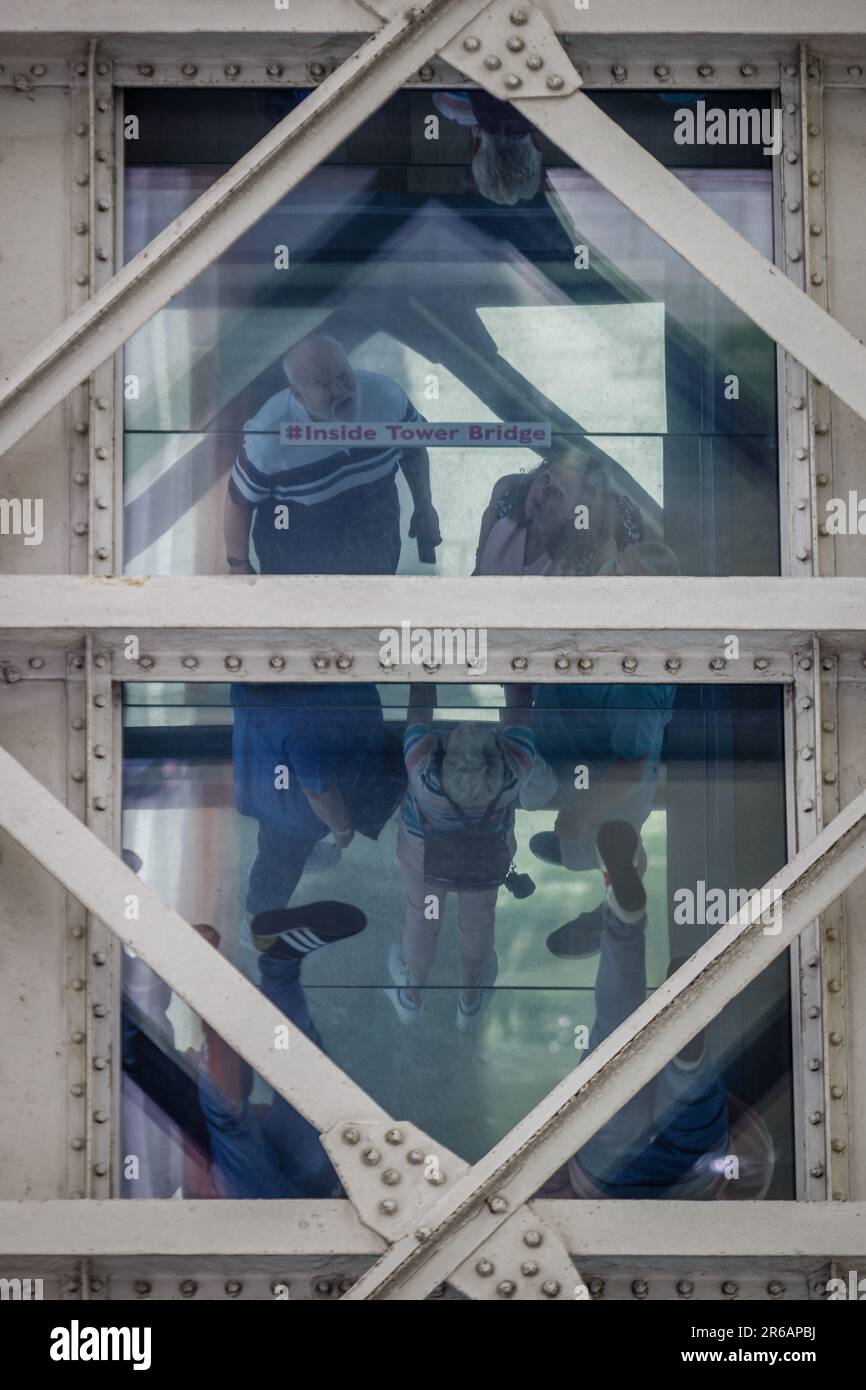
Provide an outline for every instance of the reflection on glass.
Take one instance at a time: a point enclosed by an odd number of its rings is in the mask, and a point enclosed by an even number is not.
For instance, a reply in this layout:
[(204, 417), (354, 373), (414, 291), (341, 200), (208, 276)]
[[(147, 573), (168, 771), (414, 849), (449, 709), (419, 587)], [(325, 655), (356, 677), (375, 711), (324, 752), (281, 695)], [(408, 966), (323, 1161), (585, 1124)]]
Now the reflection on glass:
[[(125, 366), (125, 561), (128, 573), (479, 573), (594, 574), (635, 539), (666, 544), (686, 574), (778, 573), (775, 347), (747, 318), (509, 106), (475, 92), (400, 91), (127, 344)], [(305, 95), (299, 91), (131, 92), (141, 137), (125, 147), (125, 254), (135, 254)], [(676, 111), (690, 94), (598, 93), (594, 99), (768, 257), (773, 250), (771, 161), (754, 145), (682, 146), (674, 141)], [(566, 475), (558, 514), (521, 519), (523, 535), (482, 562), (484, 542), (515, 482), (532, 478), (541, 463)], [(487, 433), (496, 424), (540, 428), (542, 435)], [(350, 433), (359, 426), (381, 427), (369, 437)], [(723, 109), (742, 100), (716, 93)], [(611, 531), (610, 514), (629, 522)]]
[[(774, 688), (635, 685), (463, 686), (272, 685), (130, 687), (125, 712), (124, 842), (127, 861), (265, 993), (278, 1009), (394, 1116), (411, 1121), (472, 1162), (482, 1155), (660, 985), (785, 859), (781, 702)], [(602, 1129), (543, 1189), (552, 1196), (790, 1197), (793, 1193), (790, 1027), (787, 961), (782, 956)], [(268, 1087), (136, 958), (124, 966), (124, 1153), (139, 1156), (124, 1185), (128, 1196), (329, 1196), (340, 1186), (311, 1125)]]

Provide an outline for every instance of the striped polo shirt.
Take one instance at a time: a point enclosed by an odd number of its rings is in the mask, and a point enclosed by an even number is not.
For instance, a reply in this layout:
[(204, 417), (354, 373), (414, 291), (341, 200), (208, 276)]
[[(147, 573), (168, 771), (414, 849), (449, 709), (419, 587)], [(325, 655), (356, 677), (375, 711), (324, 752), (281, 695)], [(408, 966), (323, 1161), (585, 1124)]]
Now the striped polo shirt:
[[(408, 778), (402, 814), (407, 833), (422, 839), (424, 833), (418, 807), (426, 821), (436, 829), (460, 831), (464, 823), (447, 800), (440, 779), (437, 755), (441, 741), (430, 725), (414, 724), (405, 729), (404, 754)], [(504, 763), (503, 788), (494, 813), (489, 822), (489, 829), (502, 833), (511, 829), (520, 788), (532, 770), (535, 757), (534, 737), (531, 730), (521, 726), (509, 726), (499, 732), (497, 739)], [(461, 807), (467, 822), (482, 821), (487, 805), (476, 808)]]
[[(335, 446), (331, 444), (282, 444), (280, 436), (281, 425), (316, 423), (288, 387), (272, 396), (245, 426), (243, 446), (232, 468), (229, 489), (234, 501), (255, 506), (268, 501), (314, 508), (330, 502), (349, 491), (394, 477), (402, 449), (399, 445), (375, 445), (371, 447)], [(382, 374), (360, 370), (356, 372), (358, 387), (357, 422), (389, 423), (424, 421), (401, 386)]]

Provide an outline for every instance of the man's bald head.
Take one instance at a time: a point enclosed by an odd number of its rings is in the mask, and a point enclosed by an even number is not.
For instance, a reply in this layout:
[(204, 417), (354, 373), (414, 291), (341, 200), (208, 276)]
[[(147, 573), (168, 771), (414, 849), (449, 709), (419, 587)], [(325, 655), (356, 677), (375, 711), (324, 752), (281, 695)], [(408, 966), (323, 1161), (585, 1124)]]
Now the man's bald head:
[(358, 388), (357, 379), (342, 345), (334, 338), (324, 335), (313, 335), (302, 340), (291, 348), (283, 357), (283, 367), (293, 395), (314, 419), (350, 421), (356, 418), (358, 405)]

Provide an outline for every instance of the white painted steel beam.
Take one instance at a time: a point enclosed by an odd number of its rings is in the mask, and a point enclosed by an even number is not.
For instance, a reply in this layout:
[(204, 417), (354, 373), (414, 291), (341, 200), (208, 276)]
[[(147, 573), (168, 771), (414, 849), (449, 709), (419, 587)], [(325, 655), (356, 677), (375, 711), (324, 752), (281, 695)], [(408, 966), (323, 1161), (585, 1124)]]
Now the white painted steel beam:
[[(82, 35), (222, 34), (240, 39), (246, 35), (270, 35), (276, 38), (295, 32), (320, 33), (367, 33), (376, 27), (371, 13), (355, 0), (290, 0), (289, 10), (278, 10), (266, 4), (256, 6), (254, 17), (233, 0), (148, 0), (147, 6), (118, 5), (115, 0), (4, 0), (0, 23), (0, 32), (25, 37), (51, 34)], [(558, 31), (583, 34), (684, 34), (697, 36), (834, 34), (844, 36), (866, 34), (866, 17), (861, 0), (826, 0), (822, 5), (810, 0), (725, 0), (724, 5), (704, 0), (606, 0), (579, 11), (572, 0), (545, 0), (544, 8)]]
[(745, 633), (860, 633), (866, 631), (866, 578), (690, 577), (593, 577), (565, 578), (522, 576), (460, 578), (396, 576), (199, 576), (138, 578), (52, 575), (0, 575), (0, 631), (11, 634), (42, 630), (65, 634), (114, 629), (131, 633), (149, 631), (202, 632), (335, 631), (411, 621), (413, 625), (477, 627), (504, 630), (652, 633), (704, 632)]
[[(349, 1200), (292, 1200), (206, 1201), (190, 1200), (80, 1201), (0, 1201), (0, 1257), (127, 1257), (158, 1254), (167, 1257), (214, 1256), (221, 1258), (382, 1254), (386, 1242), (360, 1221)], [(757, 1202), (613, 1201), (540, 1200), (532, 1204), (540, 1219), (557, 1231), (574, 1257), (736, 1258), (779, 1257), (826, 1259), (841, 1253), (866, 1258), (866, 1203), (766, 1201)]]
[[(262, 1076), (321, 1132), (349, 1114), (387, 1120), (386, 1113), (209, 944), (9, 754), (0, 747), (0, 826), (94, 915), (101, 920)], [(128, 894), (138, 898), (140, 918), (128, 921), (124, 911)], [(278, 1026), (289, 1029), (289, 1048), (276, 1048)]]
[(412, 1235), (397, 1241), (345, 1296), (348, 1300), (421, 1298), (442, 1282), (529, 1199), (541, 1184), (604, 1124), (795, 939), (797, 935), (866, 870), (866, 795), (865, 791), (765, 886), (775, 907), (773, 927), (767, 932), (761, 924), (759, 897), (710, 938), (691, 958), (470, 1170), (424, 1216), (430, 1235), (421, 1243)]
[[(300, 181), (415, 72), (419, 64), (450, 39), (480, 8), (481, 0), (426, 0), (426, 4), (395, 7), (395, 15), (311, 94), (54, 332), (0, 384), (0, 456), (89, 374)], [(141, 12), (150, 26), (154, 16)], [(231, 7), (237, 25), (237, 6)]]
[[(500, 99), (507, 97), (522, 114), (642, 221), (862, 418), (866, 417), (866, 347), (637, 142), (580, 90), (557, 96), (537, 94), (521, 57), (512, 56), (506, 46), (508, 34), (518, 32), (511, 20), (512, 0), (500, 0), (485, 11), (485, 24), (472, 26), (477, 47), (468, 52), (464, 45), (469, 27), (443, 48), (440, 55)], [(534, 30), (545, 36), (548, 47), (557, 42), (549, 26), (540, 21), (541, 6), (525, 5)], [(528, 89), (526, 95), (514, 95), (508, 83)], [(486, 64), (495, 59), (493, 71)]]

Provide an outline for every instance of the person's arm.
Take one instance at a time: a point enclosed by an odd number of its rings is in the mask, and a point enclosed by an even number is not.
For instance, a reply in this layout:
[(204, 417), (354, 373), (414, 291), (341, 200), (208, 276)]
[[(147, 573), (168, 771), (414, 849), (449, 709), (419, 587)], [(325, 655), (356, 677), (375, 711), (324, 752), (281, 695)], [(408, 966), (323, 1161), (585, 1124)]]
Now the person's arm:
[(226, 494), (224, 509), (223, 527), (229, 573), (250, 575), (255, 573), (249, 562), (249, 544), (253, 510), (250, 504), (235, 499), (230, 488)]
[(473, 575), (478, 575), (482, 556), (491, 531), (496, 522), (501, 519), (498, 504), (500, 499), (513, 485), (517, 484), (523, 480), (520, 474), (503, 476), (494, 484), (489, 501), (481, 518)]
[(410, 688), (406, 724), (407, 728), (416, 725), (432, 725), (433, 716), (436, 705), (437, 689), (435, 684), (421, 683), (411, 683)]
[(335, 785), (319, 792), (313, 791), (302, 786), (304, 794), (313, 811), (333, 832), (336, 844), (341, 848), (345, 848), (351, 841), (354, 835), (348, 809), (339, 786)]
[(425, 558), (442, 541), (438, 515), (433, 505), (430, 484), (428, 451), (422, 447), (403, 451), (400, 460), (400, 468), (405, 478), (413, 500), (413, 514), (410, 522), (409, 536), (417, 539), (420, 558), (427, 563), (435, 563), (435, 555)]

